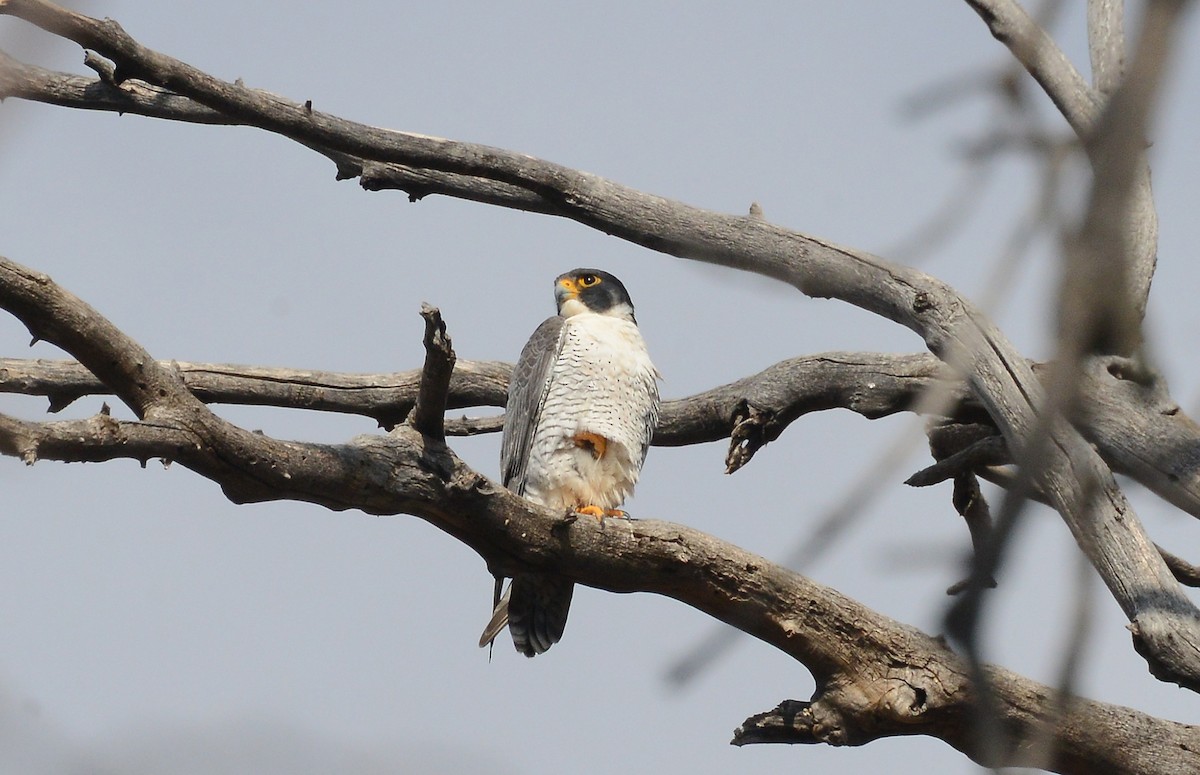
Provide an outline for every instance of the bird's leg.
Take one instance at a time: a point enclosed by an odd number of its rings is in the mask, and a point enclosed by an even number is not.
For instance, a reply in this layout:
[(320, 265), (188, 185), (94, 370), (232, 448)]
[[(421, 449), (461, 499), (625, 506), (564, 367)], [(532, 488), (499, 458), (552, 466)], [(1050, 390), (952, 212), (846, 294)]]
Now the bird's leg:
[(605, 517), (624, 518), (628, 518), (628, 514), (624, 511), (619, 509), (607, 509), (594, 505), (586, 505), (575, 509), (576, 513), (597, 517), (602, 522)]
[[(574, 434), (573, 441), (576, 447), (588, 451), (596, 461), (602, 459), (607, 451), (608, 439), (601, 435), (585, 431)], [(628, 518), (627, 513), (619, 509), (607, 509), (596, 505), (588, 504), (582, 506), (578, 506), (573, 510), (579, 514), (585, 514), (596, 517), (602, 522), (605, 517)]]

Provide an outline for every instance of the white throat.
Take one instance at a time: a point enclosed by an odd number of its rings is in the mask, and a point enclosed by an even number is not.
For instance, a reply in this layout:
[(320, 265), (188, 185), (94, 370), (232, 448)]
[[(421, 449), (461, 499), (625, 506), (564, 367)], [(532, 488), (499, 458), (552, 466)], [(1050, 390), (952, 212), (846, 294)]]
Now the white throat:
[(559, 313), (563, 318), (569, 318), (581, 314), (588, 313), (630, 321), (634, 320), (632, 307), (625, 303), (619, 304), (603, 312), (598, 313), (588, 307), (578, 299), (568, 299), (562, 303)]

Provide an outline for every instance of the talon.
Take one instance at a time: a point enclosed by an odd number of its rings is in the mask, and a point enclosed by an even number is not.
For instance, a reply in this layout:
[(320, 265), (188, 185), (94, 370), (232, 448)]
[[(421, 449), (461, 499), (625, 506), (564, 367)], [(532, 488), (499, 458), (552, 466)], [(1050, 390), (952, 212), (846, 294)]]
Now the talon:
[(595, 517), (601, 521), (606, 515), (606, 511), (600, 507), (593, 505), (586, 505), (588, 506), (579, 507), (574, 510), (578, 514), (584, 514)]
[(605, 517), (609, 517), (627, 519), (628, 515), (625, 511), (618, 509), (606, 509), (593, 505), (586, 505), (575, 509), (575, 514), (584, 514), (595, 517), (602, 522)]
[(569, 529), (578, 519), (579, 515), (572, 510), (567, 510), (556, 522), (551, 525), (551, 532), (556, 535), (560, 535)]

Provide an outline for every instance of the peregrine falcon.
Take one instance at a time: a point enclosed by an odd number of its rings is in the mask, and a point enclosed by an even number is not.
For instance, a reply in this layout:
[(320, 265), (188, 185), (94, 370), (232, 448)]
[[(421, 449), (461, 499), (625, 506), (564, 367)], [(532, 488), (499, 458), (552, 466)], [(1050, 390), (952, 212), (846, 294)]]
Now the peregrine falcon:
[[(518, 495), (548, 508), (596, 516), (627, 516), (619, 508), (635, 487), (659, 413), (658, 372), (652, 363), (635, 320), (632, 302), (623, 284), (612, 274), (582, 267), (558, 276), (554, 282), (558, 314), (541, 323), (523, 348), (509, 385), (501, 452), (502, 484)], [(500, 598), (498, 579), (494, 614), (480, 640), (480, 647), (490, 644), (507, 623), (517, 650), (531, 658), (559, 641), (564, 631), (574, 585), (570, 579), (547, 573), (520, 573)]]

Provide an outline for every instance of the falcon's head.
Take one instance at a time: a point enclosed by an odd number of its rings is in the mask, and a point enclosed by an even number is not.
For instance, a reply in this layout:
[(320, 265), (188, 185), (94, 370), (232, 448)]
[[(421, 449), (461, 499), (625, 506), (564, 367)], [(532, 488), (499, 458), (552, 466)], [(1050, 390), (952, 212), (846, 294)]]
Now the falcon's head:
[(586, 312), (622, 318), (636, 323), (633, 305), (628, 293), (621, 281), (609, 273), (597, 269), (579, 268), (558, 276), (555, 281), (555, 295), (559, 316), (568, 317)]

